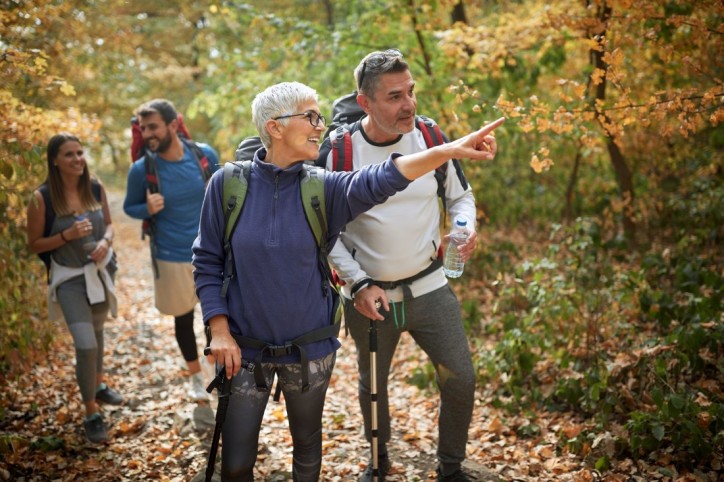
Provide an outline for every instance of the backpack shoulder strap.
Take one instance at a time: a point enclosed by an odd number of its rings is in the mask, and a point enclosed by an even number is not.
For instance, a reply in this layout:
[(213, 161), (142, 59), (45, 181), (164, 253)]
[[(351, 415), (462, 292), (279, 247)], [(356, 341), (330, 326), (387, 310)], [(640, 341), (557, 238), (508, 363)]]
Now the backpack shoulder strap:
[(352, 154), (353, 152), (351, 136), (356, 129), (357, 123), (352, 125), (348, 124), (344, 124), (337, 127), (330, 136), (330, 142), (333, 155), (333, 161), (332, 165), (333, 171), (353, 171), (353, 161)]
[(248, 188), (248, 184), (252, 162), (247, 160), (239, 162), (227, 162), (224, 166), (222, 195), (223, 201), (225, 220), (225, 226), (224, 243), (226, 244), (230, 239), (238, 219)]
[(329, 248), (328, 244), (329, 234), (326, 212), (324, 181), (326, 170), (322, 168), (305, 164), (300, 174), (301, 178), (300, 186), (302, 201), (307, 222), (315, 238), (318, 248), (318, 261), (319, 267), (325, 279), (322, 283), (322, 290), (326, 297), (328, 287), (327, 282), (334, 288), (335, 283), (333, 273), (328, 261)]
[(307, 220), (313, 233), (318, 246), (321, 247), (325, 245), (328, 237), (324, 185), (325, 170), (321, 168), (305, 164), (301, 173), (301, 190), (302, 202)]
[(187, 138), (183, 135), (179, 135), (179, 139), (181, 139), (182, 143), (189, 147), (190, 151), (192, 152), (196, 159), (198, 163), (204, 179), (204, 182), (208, 182), (212, 174), (210, 168), (208, 159), (206, 155), (198, 144), (192, 140)]
[(101, 184), (96, 180), (91, 180), (91, 189), (92, 193), (95, 198), (99, 203), (102, 202), (102, 193)]
[(222, 195), (225, 222), (224, 241), (225, 264), (224, 265), (224, 278), (221, 291), (221, 296), (225, 298), (230, 281), (234, 275), (233, 258), (231, 248), (231, 236), (238, 222), (240, 214), (248, 189), (252, 161), (247, 160), (239, 162), (228, 162), (224, 165)]
[(46, 238), (49, 234), (56, 216), (54, 209), (52, 205), (50, 197), (50, 193), (48, 184), (44, 183), (39, 186), (38, 190), (41, 194), (44, 202), (45, 208), (44, 236)]
[(417, 115), (416, 118), (416, 126), (422, 133), (426, 144), (428, 148), (443, 144), (443, 143), (447, 142), (438, 125), (431, 119), (425, 116)]
[[(447, 139), (441, 131), (437, 123), (433, 120), (425, 116), (416, 115), (416, 126), (422, 133), (426, 146), (430, 148), (447, 142)], [(446, 162), (434, 170), (434, 176), (437, 182), (437, 194), (441, 202), (443, 214), (442, 221), (444, 227), (446, 220), (447, 208), (445, 184), (447, 175), (448, 163)], [(454, 158), (452, 163), (459, 163)]]
[[(45, 217), (43, 237), (49, 236), (54, 221), (56, 216), (50, 197), (49, 187), (47, 183), (43, 183), (38, 189), (42, 196), (45, 207)], [(49, 277), (50, 273), (51, 255), (49, 251), (38, 253), (38, 255), (45, 265), (46, 269), (47, 282), (49, 283), (50, 279)]]
[(144, 164), (146, 179), (149, 191), (152, 193), (158, 193), (160, 190), (160, 182), (158, 176), (156, 157), (156, 154), (145, 148), (144, 159)]

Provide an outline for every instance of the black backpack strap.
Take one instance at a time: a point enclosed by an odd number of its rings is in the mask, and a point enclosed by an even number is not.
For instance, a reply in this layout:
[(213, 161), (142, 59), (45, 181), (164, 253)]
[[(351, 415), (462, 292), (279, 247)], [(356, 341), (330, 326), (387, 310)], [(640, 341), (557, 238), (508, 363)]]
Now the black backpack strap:
[[(52, 228), (52, 226), (56, 216), (50, 197), (49, 187), (47, 183), (43, 183), (38, 189), (42, 196), (45, 207), (45, 216), (43, 237), (48, 237)], [(38, 255), (45, 265), (46, 269), (47, 282), (49, 283), (50, 279), (51, 254), (50, 250), (45, 252), (38, 253)]]
[(222, 285), (220, 296), (225, 298), (231, 280), (235, 275), (231, 238), (239, 219), (241, 210), (246, 194), (251, 173), (252, 161), (227, 163), (224, 165), (223, 196), (225, 224), (224, 239), (224, 250), (225, 260)]
[(51, 228), (56, 216), (50, 197), (49, 187), (47, 183), (43, 183), (42, 185), (38, 187), (38, 191), (41, 193), (45, 206), (45, 215), (44, 230), (43, 234), (45, 238), (50, 234)]
[(101, 184), (96, 180), (91, 179), (91, 190), (94, 197), (99, 203), (102, 203), (102, 191)]
[[(335, 320), (335, 323), (312, 331), (285, 343), (282, 345), (273, 345), (259, 340), (244, 336), (233, 334), (232, 335), (240, 348), (250, 348), (258, 350), (258, 354), (254, 360), (254, 374), (256, 387), (258, 391), (269, 391), (270, 389), (266, 382), (262, 367), (262, 360), (265, 353), (273, 357), (277, 357), (294, 354), (295, 349), (299, 351), (302, 368), (301, 376), (302, 386), (302, 392), (309, 391), (309, 359), (304, 345), (324, 340), (330, 338), (334, 338), (338, 337), (341, 324)], [(275, 400), (279, 399), (275, 393)]]
[(203, 177), (204, 182), (208, 182), (212, 174), (210, 168), (208, 159), (206, 155), (198, 144), (192, 140), (188, 139), (184, 135), (179, 135), (179, 139), (188, 147), (195, 157), (197, 161)]
[[(160, 181), (158, 174), (156, 154), (144, 147), (144, 165), (147, 185), (150, 193), (158, 193), (160, 190)], [(151, 254), (152, 265), (154, 270), (154, 274), (157, 280), (160, 275), (157, 262), (157, 247), (155, 242), (155, 238), (157, 227), (155, 215), (144, 219), (142, 223), (142, 240), (148, 235)]]
[(329, 253), (328, 239), (329, 239), (326, 215), (326, 207), (324, 187), (324, 178), (326, 171), (319, 167), (304, 165), (301, 174), (300, 186), (301, 196), (306, 219), (315, 239), (317, 245), (318, 263), (323, 276), (322, 285), (322, 292), (326, 298), (328, 292), (327, 280), (334, 286), (334, 279), (327, 257)]

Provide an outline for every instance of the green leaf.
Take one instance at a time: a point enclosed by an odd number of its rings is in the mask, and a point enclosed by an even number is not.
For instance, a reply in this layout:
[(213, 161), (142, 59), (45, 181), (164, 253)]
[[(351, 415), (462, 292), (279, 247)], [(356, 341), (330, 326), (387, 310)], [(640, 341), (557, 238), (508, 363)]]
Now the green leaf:
[(652, 427), (652, 433), (654, 437), (657, 441), (661, 441), (663, 438), (665, 434), (665, 430), (664, 426), (660, 424), (657, 424)]
[(679, 395), (672, 395), (670, 398), (670, 402), (672, 406), (678, 410), (680, 410), (684, 407), (686, 402), (685, 398)]
[(664, 401), (664, 396), (662, 391), (661, 388), (657, 386), (651, 392), (651, 396), (654, 402), (660, 410), (662, 406)]

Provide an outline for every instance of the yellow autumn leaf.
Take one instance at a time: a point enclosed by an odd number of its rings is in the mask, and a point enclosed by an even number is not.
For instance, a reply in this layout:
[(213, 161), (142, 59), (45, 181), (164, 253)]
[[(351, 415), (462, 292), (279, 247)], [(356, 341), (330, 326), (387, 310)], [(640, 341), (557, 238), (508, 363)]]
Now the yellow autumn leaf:
[(542, 171), (542, 164), (540, 160), (536, 154), (534, 154), (531, 159), (530, 164), (531, 168), (539, 175)]
[(586, 39), (586, 43), (590, 50), (598, 51), (602, 51), (603, 49), (599, 41), (595, 39), (591, 38), (587, 38), (589, 39)]
[(551, 159), (546, 157), (542, 160), (535, 154), (533, 154), (530, 163), (531, 168), (538, 174), (542, 173), (544, 171), (548, 171), (554, 163)]
[(598, 85), (602, 82), (605, 75), (605, 71), (603, 69), (597, 68), (596, 68), (591, 75), (591, 80), (593, 84), (594, 85)]
[(66, 82), (63, 82), (60, 87), (60, 92), (67, 96), (75, 96), (76, 94), (75, 88), (71, 85)]
[(34, 60), (35, 67), (42, 71), (44, 71), (47, 66), (47, 61), (42, 57), (36, 57)]

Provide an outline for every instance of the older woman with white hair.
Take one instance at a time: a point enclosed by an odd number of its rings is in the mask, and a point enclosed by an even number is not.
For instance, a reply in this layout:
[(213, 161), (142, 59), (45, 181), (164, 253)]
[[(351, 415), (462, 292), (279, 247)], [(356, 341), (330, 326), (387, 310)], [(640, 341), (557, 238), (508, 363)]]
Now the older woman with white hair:
[[(211, 353), (218, 363), (226, 366), (226, 376), (232, 379), (230, 402), (222, 433), (223, 442), (221, 475), (223, 481), (252, 481), (261, 423), (270, 392), (267, 388), (276, 375), (285, 400), (293, 446), (293, 477), (295, 481), (318, 481), (321, 469), (322, 447), (322, 412), (339, 342), (327, 328), (334, 325), (338, 297), (327, 278), (317, 243), (304, 214), (301, 183), (304, 161), (317, 159), (320, 139), (325, 129), (325, 120), (319, 110), (316, 91), (298, 82), (286, 82), (271, 86), (257, 95), (252, 104), (252, 117), (264, 146), (255, 153), (248, 179), (248, 189), (238, 221), (230, 239), (234, 276), (225, 277), (225, 204), (223, 200), (224, 174), (216, 173), (211, 179), (205, 196), (198, 236), (192, 248), (196, 287), (204, 319), (211, 332)], [(501, 119), (461, 139), (409, 156), (391, 155), (387, 161), (353, 172), (323, 174), (327, 234), (326, 245), (331, 248), (344, 225), (358, 215), (407, 187), (410, 182), (452, 158), (491, 159), (489, 132), (502, 123)], [(242, 360), (256, 362), (254, 373), (240, 371)], [(226, 280), (228, 290), (222, 291)]]

